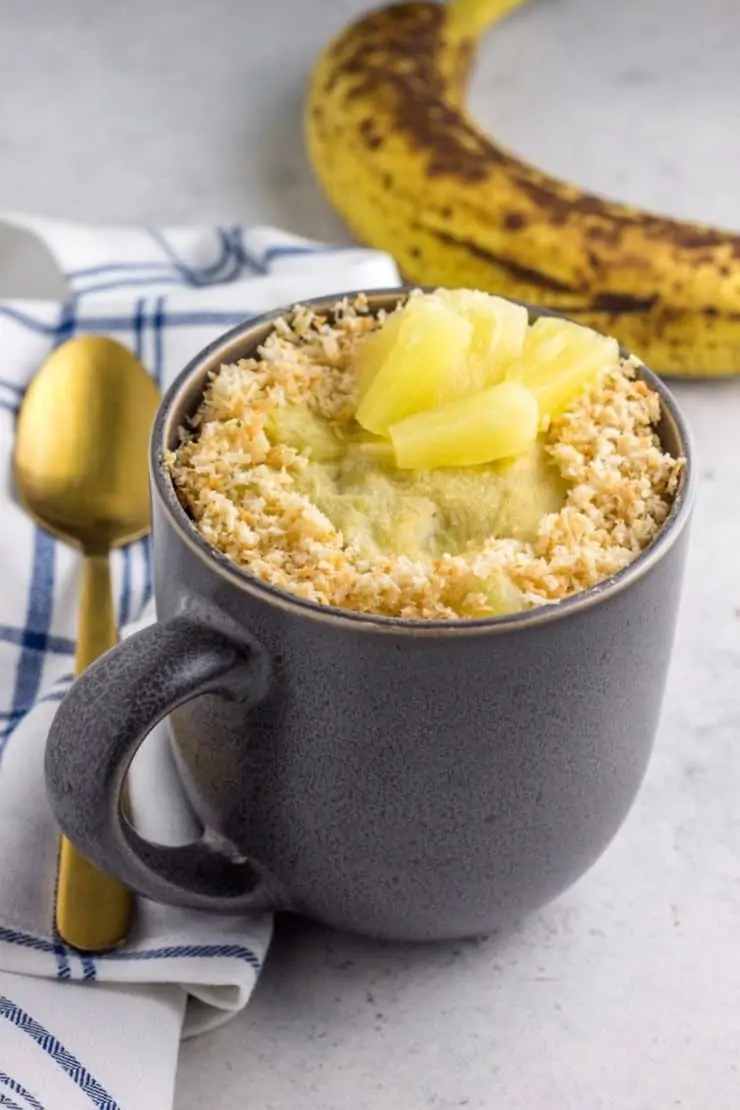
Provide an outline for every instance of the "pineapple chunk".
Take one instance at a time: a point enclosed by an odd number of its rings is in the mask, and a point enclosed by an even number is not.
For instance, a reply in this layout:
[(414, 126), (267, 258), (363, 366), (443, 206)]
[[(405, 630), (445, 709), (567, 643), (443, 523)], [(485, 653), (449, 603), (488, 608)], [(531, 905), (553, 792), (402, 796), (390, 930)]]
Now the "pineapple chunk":
[[(436, 296), (411, 297), (399, 314), (401, 319), (395, 341), (373, 375), (368, 364), (372, 359), (373, 349), (369, 353), (365, 372), (371, 379), (357, 409), (356, 420), (366, 430), (382, 435), (387, 433), (389, 426), (412, 414), (438, 406), (441, 397), (463, 370), (465, 356), (471, 341), (472, 325)], [(381, 338), (386, 327), (397, 326), (392, 318), (375, 333)], [(374, 354), (383, 355), (383, 342), (380, 338)]]
[(524, 382), (536, 395), (542, 417), (552, 419), (564, 411), (580, 393), (596, 382), (601, 373), (618, 362), (619, 350), (617, 340), (599, 334), (593, 330), (560, 318), (542, 317), (536, 321), (528, 331), (522, 355), (507, 371), (507, 380)]
[(412, 330), (410, 324), (402, 330), (412, 316), (423, 327), (425, 314), (438, 321), (440, 317), (438, 302), (450, 309), (460, 319), (470, 324), (470, 338), (465, 354), (456, 360), (454, 371), (441, 380), (434, 404), (438, 405), (487, 387), (502, 380), (509, 365), (522, 354), (527, 329), (528, 319), (526, 308), (479, 291), (439, 289), (433, 294), (413, 298), (401, 309), (391, 314), (378, 329), (362, 339), (355, 358), (359, 397), (363, 398), (380, 370), (394, 352), (393, 358), (400, 358), (400, 349), (393, 352), (400, 337), (401, 345), (408, 346)]
[(359, 397), (363, 397), (377, 373), (389, 356), (398, 338), (404, 319), (404, 310), (397, 310), (388, 316), (378, 328), (367, 335), (359, 342), (355, 363)]
[(453, 401), (438, 409), (414, 414), (390, 427), (389, 434), (395, 450), (397, 467), (401, 469), (432, 469), (440, 467), (460, 467), (481, 464), (521, 453), (536, 439), (539, 421), (539, 408), (533, 392), (520, 381), (507, 381), (470, 396)]
[(439, 289), (435, 294), (472, 324), (472, 336), (467, 358), (468, 379), (465, 392), (472, 392), (498, 383), (503, 380), (507, 367), (522, 354), (528, 327), (528, 314), (526, 308), (505, 299), (482, 292), (465, 289), (449, 290)]

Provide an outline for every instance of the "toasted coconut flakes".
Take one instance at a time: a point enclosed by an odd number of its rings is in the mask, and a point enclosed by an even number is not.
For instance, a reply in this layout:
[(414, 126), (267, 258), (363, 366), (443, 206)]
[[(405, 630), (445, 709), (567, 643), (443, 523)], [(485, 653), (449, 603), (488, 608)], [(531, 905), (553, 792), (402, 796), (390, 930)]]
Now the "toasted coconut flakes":
[(358, 340), (388, 315), (371, 316), (365, 296), (340, 302), (330, 320), (302, 305), (278, 320), (255, 358), (224, 366), (210, 378), (200, 409), (166, 460), (181, 498), (206, 540), (257, 578), (311, 601), (367, 613), (416, 619), (449, 619), (487, 614), (486, 582), (500, 573), (520, 592), (521, 608), (551, 603), (593, 586), (626, 567), (652, 542), (668, 515), (685, 462), (665, 454), (654, 429), (660, 417), (660, 397), (634, 374), (639, 363), (631, 359), (612, 368), (545, 431), (547, 450), (569, 487), (562, 510), (543, 517), (533, 544), (507, 539), (489, 539), (480, 551), (414, 561), (403, 555), (387, 555), (370, 562), (296, 486), (296, 477), (309, 462), (308, 452), (271, 443), (266, 428), (269, 414), (287, 405), (304, 404), (339, 424), (352, 420), (357, 403), (353, 358)]

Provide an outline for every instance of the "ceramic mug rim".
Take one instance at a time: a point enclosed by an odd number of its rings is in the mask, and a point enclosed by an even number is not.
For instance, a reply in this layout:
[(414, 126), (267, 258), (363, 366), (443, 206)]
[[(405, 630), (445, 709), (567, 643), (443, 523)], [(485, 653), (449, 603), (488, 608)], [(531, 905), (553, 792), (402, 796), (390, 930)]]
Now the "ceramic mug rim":
[[(660, 396), (664, 414), (674, 427), (682, 456), (687, 460), (671, 510), (656, 537), (632, 563), (600, 583), (564, 599), (510, 615), (475, 619), (425, 620), (358, 613), (304, 599), (254, 577), (206, 541), (182, 505), (165, 462), (165, 452), (171, 440), (173, 417), (194, 379), (232, 357), (229, 350), (289, 311), (293, 305), (285, 305), (236, 325), (200, 350), (176, 377), (163, 396), (154, 422), (150, 443), (150, 474), (152, 491), (182, 541), (207, 569), (241, 591), (302, 617), (363, 632), (405, 634), (424, 637), (489, 635), (529, 629), (562, 620), (598, 605), (625, 590), (651, 570), (667, 554), (682, 533), (690, 517), (696, 485), (693, 441), (685, 420), (671, 392), (657, 375), (641, 363), (641, 375)], [(366, 293), (371, 303), (406, 296), (414, 286), (400, 286), (392, 288), (350, 291), (310, 298), (295, 303), (329, 309), (345, 298)], [(526, 304), (528, 310), (540, 316), (550, 315), (568, 319), (565, 314)], [(621, 347), (623, 358), (630, 354)]]

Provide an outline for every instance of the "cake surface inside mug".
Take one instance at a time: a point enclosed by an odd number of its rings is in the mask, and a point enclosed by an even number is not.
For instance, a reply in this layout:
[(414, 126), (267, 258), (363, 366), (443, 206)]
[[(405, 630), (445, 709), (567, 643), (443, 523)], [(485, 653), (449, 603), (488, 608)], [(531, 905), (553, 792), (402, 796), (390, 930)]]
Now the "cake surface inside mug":
[(303, 598), (363, 613), (419, 619), (463, 619), (502, 615), (554, 602), (595, 585), (629, 565), (655, 538), (669, 513), (684, 463), (664, 452), (656, 432), (661, 398), (637, 375), (638, 361), (620, 359), (616, 342), (567, 321), (545, 316), (530, 326), (521, 306), (470, 290), (401, 296), (395, 312), (372, 314), (363, 295), (339, 302), (330, 313), (299, 306), (280, 319), (254, 357), (221, 367), (208, 384), (201, 405), (167, 462), (180, 498), (204, 538), (251, 575)]

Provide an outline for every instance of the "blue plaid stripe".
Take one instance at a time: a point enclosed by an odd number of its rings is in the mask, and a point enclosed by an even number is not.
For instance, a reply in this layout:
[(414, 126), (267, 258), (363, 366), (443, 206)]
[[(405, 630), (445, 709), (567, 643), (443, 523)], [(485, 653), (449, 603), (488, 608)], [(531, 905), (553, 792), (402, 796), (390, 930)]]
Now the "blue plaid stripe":
[[(245, 945), (220, 943), (214, 944), (171, 945), (148, 949), (115, 950), (92, 957), (83, 957), (83, 979), (92, 979), (96, 978), (95, 963), (100, 961), (115, 962), (137, 962), (155, 959), (204, 959), (225, 958), (241, 960), (259, 973), (262, 965), (260, 959), (250, 947)], [(0, 926), (0, 941), (16, 946), (57, 956), (57, 942)], [(81, 955), (66, 948), (65, 956)], [(85, 960), (89, 967), (89, 973), (85, 973)]]
[(150, 276), (149, 279), (152, 283), (158, 280), (158, 274), (163, 272), (169, 274), (172, 270), (166, 263), (157, 261), (141, 261), (137, 262), (116, 262), (78, 268), (64, 271), (64, 276), (69, 280), (75, 281), (84, 277), (117, 274), (129, 275), (135, 271), (151, 272), (155, 272), (155, 276)]
[[(52, 689), (42, 696), (38, 698), (35, 704), (61, 702), (65, 696), (73, 680), (72, 673), (60, 676), (56, 681)], [(0, 722), (4, 722), (4, 727), (0, 723), (0, 756), (4, 745), (17, 724), (25, 715), (26, 710), (0, 711)]]
[(55, 541), (39, 528), (35, 528), (33, 560), (25, 626), (18, 634), (20, 650), (17, 661), (12, 699), (7, 717), (8, 723), (4, 731), (0, 731), (0, 756), (14, 725), (32, 708), (38, 699), (53, 608)]
[[(188, 265), (179, 258), (162, 233), (154, 229), (150, 229), (150, 236), (170, 260), (174, 269), (184, 284), (196, 287), (232, 280), (240, 271), (240, 260), (233, 250), (230, 237), (224, 233), (224, 229), (218, 228), (216, 233), (219, 246), (219, 254), (212, 264), (197, 269)], [(228, 276), (224, 277), (224, 269), (230, 266)]]
[[(163, 316), (162, 327), (185, 327), (222, 326), (226, 329), (237, 324), (254, 315), (254, 311), (246, 308), (240, 312), (208, 310), (172, 311)], [(76, 317), (75, 334), (130, 333), (132, 325), (131, 313), (106, 316), (86, 316), (82, 313)], [(50, 324), (8, 305), (0, 305), (0, 315), (33, 332), (53, 338), (59, 338), (61, 333), (61, 325), (57, 323)], [(65, 303), (71, 308), (76, 304), (73, 300)]]
[(9, 1096), (1, 1092), (0, 1093), (0, 1105), (10, 1108), (10, 1110), (22, 1110), (19, 1104)]
[(12, 415), (16, 415), (18, 411), (23, 391), (16, 383), (4, 379), (0, 379), (0, 409), (8, 412)]
[(237, 959), (247, 964), (258, 974), (261, 969), (261, 962), (252, 949), (244, 945), (232, 944), (192, 945), (173, 945), (150, 949), (112, 951), (92, 957), (83, 958), (83, 980), (95, 980), (97, 976), (96, 962), (102, 961), (113, 962), (135, 962), (164, 959)]
[[(8, 305), (0, 305), (0, 316), (18, 324), (22, 327), (35, 333), (50, 337), (56, 336), (60, 326), (59, 319), (54, 323), (49, 323), (31, 316), (27, 313)], [(63, 314), (64, 304), (60, 311), (60, 318)]]
[[(56, 928), (52, 928), (52, 939), (46, 939), (0, 925), (0, 943), (5, 943), (9, 945), (47, 954), (53, 957), (56, 963), (58, 979), (67, 980), (73, 978), (71, 960), (74, 956), (80, 959), (83, 979), (95, 979), (95, 973), (94, 963), (91, 958), (83, 956), (75, 950), (70, 949), (60, 938)], [(56, 892), (51, 902), (56, 903)]]
[(57, 905), (58, 871), (55, 876), (54, 891), (51, 902), (52, 908), (51, 930), (52, 938), (52, 949), (56, 964), (58, 980), (69, 980), (72, 976), (72, 971), (70, 963), (70, 951), (59, 933), (53, 908)]
[[(161, 261), (146, 260), (108, 263), (65, 271), (65, 277), (72, 283), (77, 295), (82, 295), (139, 285), (165, 283), (178, 284), (193, 288), (201, 288), (208, 285), (228, 283), (245, 274), (265, 273), (271, 257), (258, 258), (245, 246), (242, 228), (236, 225), (229, 227), (220, 227), (215, 230), (214, 241), (218, 252), (214, 261), (204, 266), (195, 267), (186, 263), (173, 248), (163, 233), (155, 229), (149, 229), (149, 235), (164, 256)], [(300, 247), (301, 253), (307, 253), (312, 247)]]
[(143, 333), (145, 318), (145, 300), (141, 298), (136, 301), (132, 316), (131, 324), (133, 336), (133, 346), (134, 352), (139, 359), (143, 360)]
[(162, 386), (163, 362), (163, 330), (165, 319), (164, 311), (165, 299), (161, 294), (156, 300), (152, 321), (154, 345), (152, 373), (158, 385)]
[(144, 588), (142, 598), (142, 611), (153, 597), (153, 573), (151, 540), (147, 536), (142, 542), (142, 551), (143, 555), (145, 572), (144, 577)]
[(28, 1105), (33, 1110), (44, 1110), (43, 1105), (24, 1086), (4, 1072), (0, 1072), (0, 1085), (3, 1085), (24, 1099)]
[[(272, 263), (287, 258), (315, 254), (344, 254), (359, 248), (349, 245), (280, 244), (267, 248), (260, 257), (248, 249), (244, 239), (243, 229), (238, 226), (217, 229), (218, 257), (209, 265), (197, 268), (187, 265), (176, 253), (161, 232), (151, 229), (150, 234), (168, 261), (156, 262), (149, 260), (105, 264), (67, 271), (65, 275), (76, 289), (72, 304), (87, 294), (117, 289), (166, 283), (196, 288), (233, 281), (244, 274), (266, 274)], [(255, 314), (245, 308), (241, 313), (209, 311), (172, 312), (166, 317), (166, 326), (185, 327), (216, 325), (232, 326)], [(11, 306), (0, 305), (0, 314), (37, 333), (58, 339), (65, 323), (49, 324)], [(131, 330), (131, 315), (89, 319), (80, 312), (75, 327), (77, 333), (106, 331), (114, 333)], [(79, 289), (80, 279), (105, 277), (104, 282), (96, 282)], [(159, 328), (165, 324), (163, 304)]]
[[(55, 928), (55, 936), (58, 938), (54, 946), (54, 953), (57, 965), (57, 979), (62, 981), (71, 980), (72, 974), (69, 959), (68, 949)], [(56, 903), (56, 897), (53, 902)]]
[(102, 1110), (121, 1110), (117, 1102), (102, 1086), (72, 1053), (68, 1051), (54, 1035), (20, 1007), (5, 996), (0, 995), (0, 1017), (6, 1020), (32, 1039), (88, 1098), (92, 1104)]
[(248, 249), (244, 239), (243, 229), (239, 226), (235, 226), (230, 233), (233, 248), (246, 271), (251, 274), (264, 274), (268, 271), (264, 262)]
[(266, 250), (261, 260), (263, 266), (266, 270), (272, 262), (286, 258), (321, 254), (321, 255), (344, 254), (348, 252), (356, 252), (359, 248), (355, 245), (347, 245), (298, 244), (294, 245), (277, 245)]
[(122, 563), (122, 576), (119, 607), (118, 621), (119, 625), (125, 625), (130, 621), (131, 617), (132, 568), (132, 550), (131, 546), (126, 546), (121, 553)]
[(12, 945), (46, 953), (53, 954), (55, 950), (55, 944), (51, 941), (15, 930), (0, 926), (0, 942), (4, 942)]
[(126, 288), (150, 287), (154, 284), (183, 285), (180, 277), (165, 273), (155, 278), (151, 276), (143, 277), (133, 277), (99, 282), (92, 284), (74, 295), (81, 297), (93, 293), (98, 293)]
[(25, 628), (21, 629), (10, 626), (0, 625), (0, 641), (33, 650), (55, 654), (68, 655), (73, 655), (75, 650), (75, 644), (72, 639), (48, 633), (44, 634)]
[(95, 958), (99, 960), (122, 962), (170, 958), (196, 958), (200, 959), (221, 958), (231, 958), (241, 960), (258, 972), (261, 968), (261, 962), (251, 948), (237, 944), (214, 944), (212, 945), (176, 945), (147, 950), (135, 950), (111, 951)]
[(161, 261), (138, 261), (109, 263), (69, 270), (64, 273), (79, 296), (138, 285), (178, 284), (194, 288), (229, 282), (245, 273), (263, 272), (263, 268), (244, 249), (240, 226), (216, 228), (214, 236), (217, 254), (213, 263), (200, 267), (194, 267), (184, 262), (170, 244), (163, 233), (155, 229), (149, 229), (148, 234), (164, 256)]
[(92, 957), (84, 955), (80, 955), (80, 959), (82, 967), (82, 975), (83, 981), (89, 982), (95, 980), (97, 974), (94, 961)]

